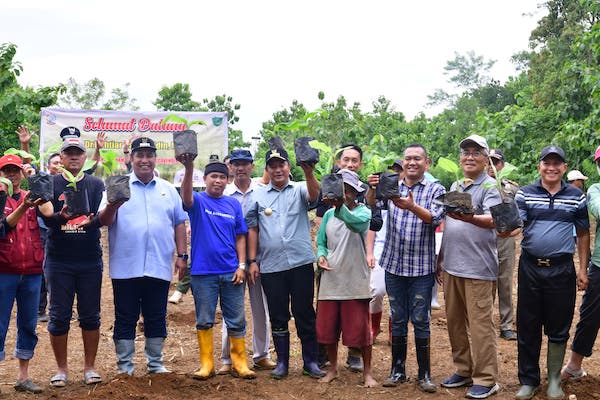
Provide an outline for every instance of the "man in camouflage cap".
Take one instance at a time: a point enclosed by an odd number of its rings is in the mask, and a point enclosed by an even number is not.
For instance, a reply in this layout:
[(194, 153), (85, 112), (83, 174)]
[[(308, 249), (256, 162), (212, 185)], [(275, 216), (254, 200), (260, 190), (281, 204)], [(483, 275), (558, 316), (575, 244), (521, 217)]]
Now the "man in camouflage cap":
[[(498, 237), (497, 242), (499, 265), (499, 272), (497, 284), (500, 321), (500, 337), (506, 340), (517, 340), (517, 335), (513, 330), (514, 314), (512, 301), (513, 283), (513, 277), (515, 262), (515, 252), (516, 246), (515, 237), (502, 238)], [(491, 162), (488, 166), (488, 175), (496, 179), (496, 172), (500, 171), (504, 168), (505, 164), (503, 152), (497, 148), (490, 151), (489, 157)], [(501, 178), (502, 197), (513, 200), (519, 187), (517, 183), (505, 178)]]

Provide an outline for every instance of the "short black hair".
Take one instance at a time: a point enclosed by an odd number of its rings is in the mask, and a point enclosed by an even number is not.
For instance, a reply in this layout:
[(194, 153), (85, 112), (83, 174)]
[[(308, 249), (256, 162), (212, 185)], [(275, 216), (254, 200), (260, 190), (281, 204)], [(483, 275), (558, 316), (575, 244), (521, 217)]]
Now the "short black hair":
[(51, 159), (57, 156), (61, 157), (60, 156), (60, 153), (55, 152), (53, 153), (48, 157), (47, 161), (47, 165), (49, 165)]
[(409, 148), (419, 148), (423, 150), (426, 158), (428, 158), (428, 154), (427, 150), (422, 144), (416, 143), (410, 143), (412, 144), (407, 145), (405, 149), (405, 150)]
[(355, 143), (353, 142), (346, 142), (348, 143), (343, 143), (338, 149), (336, 159), (340, 159), (344, 151), (348, 149), (352, 149), (358, 152), (361, 160), (362, 162), (363, 153), (362, 148)]

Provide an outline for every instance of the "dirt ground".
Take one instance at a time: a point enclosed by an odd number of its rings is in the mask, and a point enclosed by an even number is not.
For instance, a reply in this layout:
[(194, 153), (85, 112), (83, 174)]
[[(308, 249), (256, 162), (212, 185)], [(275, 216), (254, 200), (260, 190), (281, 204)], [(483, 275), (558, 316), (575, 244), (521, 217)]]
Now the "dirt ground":
[[(168, 336), (164, 351), (165, 366), (174, 372), (168, 374), (146, 375), (142, 333), (136, 340), (136, 375), (132, 377), (116, 375), (116, 361), (112, 336), (114, 314), (111, 283), (106, 268), (103, 286), (101, 335), (96, 369), (103, 377), (104, 383), (92, 386), (82, 384), (83, 351), (77, 320), (72, 322), (72, 336), (69, 342), (70, 379), (67, 387), (59, 389), (49, 388), (48, 381), (55, 371), (55, 363), (44, 322), (38, 325), (39, 342), (30, 367), (30, 377), (44, 388), (44, 393), (37, 395), (16, 393), (12, 387), (16, 378), (17, 362), (12, 355), (15, 342), (14, 317), (9, 331), (6, 346), (7, 359), (0, 364), (0, 399), (24, 399), (28, 398), (47, 399), (158, 399), (201, 398), (207, 396), (213, 399), (353, 399), (391, 399), (462, 398), (466, 390), (439, 388), (436, 394), (426, 394), (419, 391), (414, 384), (417, 370), (412, 337), (409, 336), (409, 350), (407, 364), (409, 382), (396, 388), (362, 388), (362, 374), (351, 373), (343, 367), (338, 379), (327, 385), (301, 375), (302, 364), (299, 343), (291, 322), (292, 339), (290, 375), (287, 379), (277, 381), (269, 378), (269, 371), (257, 371), (257, 380), (236, 379), (230, 376), (217, 376), (207, 381), (193, 380), (190, 374), (199, 367), (193, 300), (189, 293), (181, 304), (168, 306)], [(443, 307), (443, 292), (438, 295), (443, 310), (432, 310), (431, 366), (433, 380), (438, 383), (454, 372), (452, 363)], [(498, 339), (498, 348), (500, 393), (492, 398), (501, 399), (513, 399), (518, 388), (517, 371), (517, 350), (515, 341), (510, 342)], [(600, 399), (600, 350), (597, 342), (592, 358), (586, 360), (584, 365), (589, 375), (578, 382), (565, 382), (564, 387), (566, 395), (575, 394), (579, 400)], [(374, 376), (381, 383), (389, 373), (391, 354), (387, 341), (387, 318), (383, 318), (383, 334), (379, 335), (373, 349)], [(221, 321), (218, 317), (215, 332), (215, 366), (219, 367)], [(247, 348), (251, 348), (251, 316), (247, 305), (248, 336), (246, 340)], [(545, 341), (540, 362), (543, 376), (545, 371)], [(340, 360), (345, 360), (345, 348), (340, 347)], [(545, 385), (536, 398), (544, 399)], [(578, 318), (577, 314), (572, 329), (573, 333)], [(387, 304), (384, 315), (388, 315)], [(579, 292), (578, 303), (582, 300)], [(248, 358), (251, 364), (251, 353)]]

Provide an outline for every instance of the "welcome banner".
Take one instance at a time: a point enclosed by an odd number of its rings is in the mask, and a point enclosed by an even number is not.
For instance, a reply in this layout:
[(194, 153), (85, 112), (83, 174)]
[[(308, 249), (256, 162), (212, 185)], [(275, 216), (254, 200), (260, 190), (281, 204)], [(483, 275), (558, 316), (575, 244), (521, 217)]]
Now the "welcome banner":
[(43, 108), (41, 112), (40, 147), (40, 152), (45, 160), (51, 153), (59, 151), (62, 140), (60, 136), (61, 130), (66, 127), (75, 127), (79, 129), (87, 150), (88, 160), (95, 153), (97, 133), (104, 132), (106, 136), (104, 148), (116, 151), (118, 162), (123, 162), (122, 144), (125, 140), (143, 136), (151, 138), (155, 141), (157, 149), (157, 168), (160, 172), (161, 176), (172, 177), (176, 171), (183, 166), (174, 159), (173, 131), (182, 131), (186, 129), (185, 123), (162, 123), (163, 119), (171, 113), (190, 121), (199, 120), (204, 121), (205, 125), (194, 124), (189, 128), (197, 132), (198, 146), (198, 156), (195, 161), (195, 167), (203, 170), (209, 159), (210, 155), (218, 155), (221, 161), (228, 151), (228, 129), (226, 112), (152, 112), (136, 111), (132, 112), (100, 110), (67, 110), (51, 108)]

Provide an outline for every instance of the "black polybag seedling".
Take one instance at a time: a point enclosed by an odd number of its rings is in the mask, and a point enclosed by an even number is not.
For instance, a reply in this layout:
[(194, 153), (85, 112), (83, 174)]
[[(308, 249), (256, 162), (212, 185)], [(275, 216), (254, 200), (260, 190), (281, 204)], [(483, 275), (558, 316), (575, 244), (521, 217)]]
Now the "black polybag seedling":
[(309, 142), (314, 139), (311, 137), (301, 137), (296, 139), (294, 143), (294, 148), (296, 159), (297, 165), (304, 164), (317, 164), (319, 161), (319, 154), (318, 150), (310, 146)]
[(71, 188), (67, 188), (64, 193), (65, 197), (65, 201), (67, 205), (67, 212), (71, 215), (75, 216), (84, 215), (88, 215), (90, 212), (87, 189), (74, 190)]
[(53, 181), (50, 175), (43, 172), (33, 175), (29, 176), (28, 179), (30, 198), (31, 201), (35, 201), (36, 199), (40, 198), (44, 201), (49, 201), (53, 199)]
[(125, 201), (129, 200), (131, 195), (129, 181), (129, 176), (125, 175), (119, 175), (115, 176), (110, 176), (106, 178), (106, 185), (107, 199), (109, 203), (114, 203), (118, 201)]
[(376, 199), (387, 199), (395, 197), (399, 197), (398, 174), (399, 173), (381, 172), (377, 175), (379, 175), (379, 182), (376, 188)]
[(180, 155), (185, 154), (198, 155), (197, 134), (194, 130), (188, 130), (181, 131), (173, 131), (173, 141), (175, 152), (175, 156), (177, 157)]
[(337, 174), (328, 174), (323, 176), (321, 182), (322, 200), (325, 202), (340, 201), (344, 201), (344, 184), (342, 176), (343, 175), (335, 173)]

